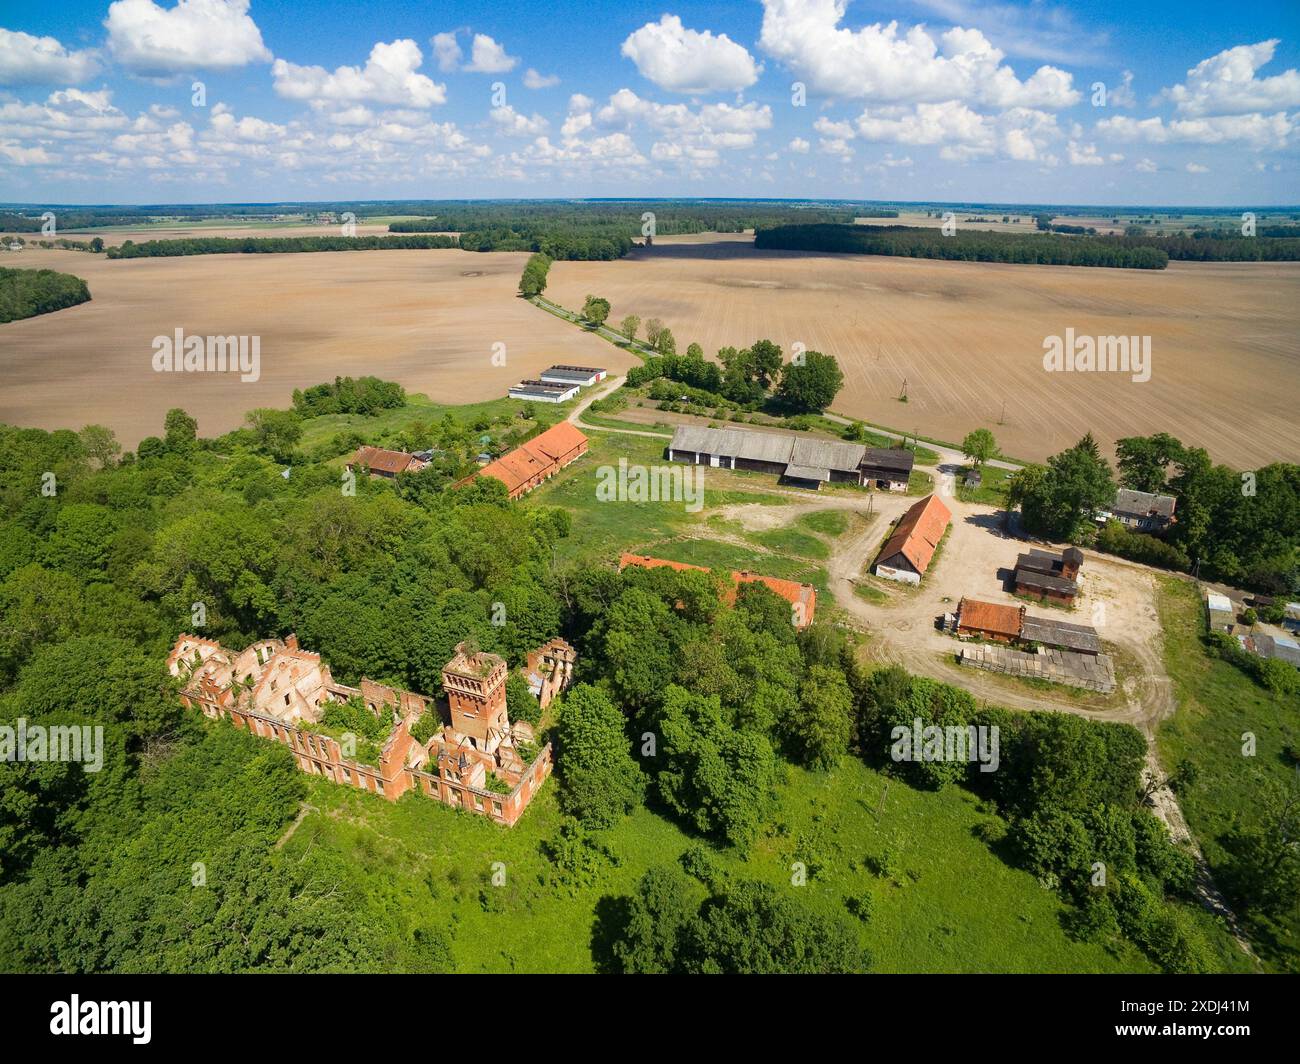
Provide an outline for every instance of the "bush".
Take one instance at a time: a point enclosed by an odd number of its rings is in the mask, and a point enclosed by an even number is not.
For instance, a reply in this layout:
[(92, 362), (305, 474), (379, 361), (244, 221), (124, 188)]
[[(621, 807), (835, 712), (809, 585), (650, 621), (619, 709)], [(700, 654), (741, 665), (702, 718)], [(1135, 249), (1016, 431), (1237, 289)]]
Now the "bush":
[(1096, 546), (1098, 550), (1141, 563), (1184, 572), (1191, 569), (1191, 559), (1180, 548), (1154, 536), (1130, 531), (1118, 521), (1109, 521), (1097, 535)]

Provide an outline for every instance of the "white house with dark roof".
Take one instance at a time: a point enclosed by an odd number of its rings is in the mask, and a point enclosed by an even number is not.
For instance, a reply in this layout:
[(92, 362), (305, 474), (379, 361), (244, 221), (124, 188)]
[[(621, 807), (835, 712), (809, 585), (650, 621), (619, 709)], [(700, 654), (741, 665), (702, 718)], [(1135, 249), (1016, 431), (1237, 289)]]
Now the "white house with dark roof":
[(1172, 496), (1120, 488), (1111, 507), (1111, 516), (1129, 528), (1145, 532), (1162, 532), (1175, 521), (1176, 498)]

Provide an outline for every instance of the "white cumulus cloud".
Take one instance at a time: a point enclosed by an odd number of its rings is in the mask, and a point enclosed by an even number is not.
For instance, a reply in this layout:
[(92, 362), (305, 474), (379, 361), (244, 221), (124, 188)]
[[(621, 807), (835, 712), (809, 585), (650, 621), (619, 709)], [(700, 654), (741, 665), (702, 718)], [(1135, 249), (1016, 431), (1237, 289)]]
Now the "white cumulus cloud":
[(417, 72), (422, 62), (422, 53), (414, 40), (400, 39), (389, 43), (375, 43), (364, 68), (341, 66), (330, 72), (319, 66), (300, 66), (277, 59), (272, 68), (276, 93), (287, 98), (302, 100), (346, 102), (367, 102), (424, 108), (446, 102), (445, 86)]
[(1241, 45), (1227, 49), (1199, 63), (1189, 70), (1185, 82), (1165, 89), (1162, 95), (1174, 102), (1179, 112), (1188, 116), (1231, 115), (1300, 105), (1300, 71), (1290, 69), (1271, 77), (1258, 78), (1257, 71), (1272, 60), (1278, 41), (1273, 39), (1250, 45)]
[(543, 75), (533, 68), (528, 68), (523, 77), (524, 86), (531, 90), (538, 90), (553, 87), (560, 83), (560, 78), (556, 75)]
[(665, 14), (658, 23), (647, 23), (627, 37), (621, 48), (622, 54), (633, 61), (642, 75), (661, 88), (673, 92), (696, 94), (742, 90), (755, 83), (761, 69), (746, 49), (726, 35), (686, 28), (678, 16)]
[(1023, 81), (1002, 61), (1005, 55), (978, 30), (955, 27), (934, 37), (923, 25), (901, 30), (898, 23), (873, 24), (854, 31), (840, 25), (847, 7), (846, 0), (765, 0), (760, 45), (766, 52), (786, 64), (813, 92), (839, 98), (855, 98), (886, 102), (939, 102), (955, 100), (998, 108), (1021, 107), (1060, 109), (1077, 103), (1082, 96), (1072, 85), (1072, 74), (1045, 64)]
[(174, 8), (164, 8), (150, 0), (117, 0), (110, 5), (104, 24), (108, 32), (108, 47), (115, 60), (133, 73), (148, 77), (168, 77), (197, 70), (229, 70), (257, 61), (268, 61), (273, 57), (262, 41), (260, 30), (248, 13), (249, 0), (180, 0)]
[(23, 32), (11, 31), (0, 28), (0, 85), (74, 85), (84, 81), (98, 72), (100, 64), (94, 50), (71, 51), (52, 36), (36, 37)]

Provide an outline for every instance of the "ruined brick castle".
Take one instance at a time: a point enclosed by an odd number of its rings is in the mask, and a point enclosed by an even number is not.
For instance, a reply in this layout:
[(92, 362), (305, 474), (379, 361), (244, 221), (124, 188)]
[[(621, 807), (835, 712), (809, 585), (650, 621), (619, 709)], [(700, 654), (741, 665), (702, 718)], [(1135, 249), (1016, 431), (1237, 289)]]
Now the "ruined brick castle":
[[(182, 633), (167, 658), (168, 672), (182, 681), (181, 700), (187, 706), (290, 747), (301, 770), (395, 800), (412, 789), (442, 803), (513, 826), (553, 767), (550, 744), (537, 749), (530, 725), (508, 719), (505, 691), (508, 668), (505, 659), (461, 643), (442, 671), (446, 702), (363, 679), (356, 688), (336, 683), (319, 655), (300, 649), (295, 636), (261, 640), (237, 653), (203, 637)], [(319, 727), (329, 703), (360, 699), (369, 711), (392, 726), (376, 757), (360, 759), (354, 737), (330, 735)], [(576, 656), (575, 649), (562, 639), (554, 639), (528, 655), (527, 680), (543, 707), (569, 685)], [(437, 713), (441, 727), (423, 743), (410, 731), (426, 712)]]

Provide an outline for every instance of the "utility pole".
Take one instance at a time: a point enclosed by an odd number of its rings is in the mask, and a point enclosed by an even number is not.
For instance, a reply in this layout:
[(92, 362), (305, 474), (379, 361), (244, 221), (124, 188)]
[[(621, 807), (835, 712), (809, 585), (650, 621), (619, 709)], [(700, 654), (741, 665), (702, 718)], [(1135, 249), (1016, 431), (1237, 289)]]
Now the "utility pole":
[(1006, 404), (1005, 399), (1003, 399), (1001, 413), (998, 422), (999, 425), (1003, 425), (1005, 418), (1005, 408)]
[(900, 397), (901, 400), (907, 400), (907, 387), (908, 381), (906, 376), (903, 381), (901, 394)]

